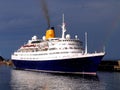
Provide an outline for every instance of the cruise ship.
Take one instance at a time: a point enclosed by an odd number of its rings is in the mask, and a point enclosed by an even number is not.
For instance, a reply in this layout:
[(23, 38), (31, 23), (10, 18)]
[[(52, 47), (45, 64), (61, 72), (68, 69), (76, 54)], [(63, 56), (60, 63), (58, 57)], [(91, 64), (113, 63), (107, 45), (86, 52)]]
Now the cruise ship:
[(87, 33), (85, 33), (85, 46), (83, 46), (83, 42), (79, 40), (78, 36), (76, 34), (73, 39), (71, 38), (70, 34), (65, 34), (67, 30), (66, 31), (66, 26), (64, 20), (64, 16), (63, 14), (61, 29), (62, 29), (61, 36), (62, 37), (56, 37), (54, 27), (49, 28), (51, 29), (46, 30), (45, 36), (42, 37), (42, 39), (40, 39), (36, 36), (33, 36), (27, 43), (23, 45), (16, 51), (11, 55), (11, 58), (13, 62), (16, 69), (30, 70), (35, 71), (47, 72), (54, 73), (59, 73), (78, 74), (89, 74), (96, 75), (97, 70), (100, 63), (105, 54), (105, 52), (104, 51), (100, 52), (96, 52), (90, 53), (87, 52)]

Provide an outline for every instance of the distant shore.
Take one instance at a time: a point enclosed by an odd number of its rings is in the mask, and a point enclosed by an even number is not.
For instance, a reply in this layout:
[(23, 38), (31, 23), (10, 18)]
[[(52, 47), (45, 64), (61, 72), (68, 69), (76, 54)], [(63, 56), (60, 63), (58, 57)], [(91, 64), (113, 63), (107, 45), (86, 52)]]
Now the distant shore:
[(13, 66), (13, 64), (11, 60), (6, 61), (4, 60), (5, 61), (0, 61), (0, 67), (2, 65)]
[(0, 56), (0, 67), (2, 65), (13, 66), (12, 60), (3, 58), (4, 57)]
[(120, 72), (120, 60), (105, 60), (101, 61), (101, 62), (98, 68), (98, 71), (105, 71), (116, 72)]

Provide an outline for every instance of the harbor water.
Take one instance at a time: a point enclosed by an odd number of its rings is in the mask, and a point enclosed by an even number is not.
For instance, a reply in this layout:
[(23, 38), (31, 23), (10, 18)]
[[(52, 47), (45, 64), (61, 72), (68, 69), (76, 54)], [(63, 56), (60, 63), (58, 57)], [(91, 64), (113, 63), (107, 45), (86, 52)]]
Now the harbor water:
[(55, 74), (45, 73), (29, 71), (17, 70), (12, 69), (11, 67), (5, 66), (0, 66), (0, 90), (120, 90), (120, 72), (97, 72), (97, 76), (93, 76), (77, 75), (71, 75)]

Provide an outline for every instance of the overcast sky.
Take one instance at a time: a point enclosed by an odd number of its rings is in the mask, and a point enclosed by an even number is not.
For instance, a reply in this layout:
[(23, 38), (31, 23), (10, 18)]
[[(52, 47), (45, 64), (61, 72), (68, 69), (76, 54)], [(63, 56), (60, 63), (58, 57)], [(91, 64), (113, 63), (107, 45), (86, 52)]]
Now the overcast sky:
[[(98, 51), (102, 51), (102, 49), (105, 45), (107, 55), (103, 58), (106, 59), (120, 59), (120, 39), (119, 41), (120, 35), (120, 0), (46, 0), (50, 19), (50, 24), (55, 27), (56, 31), (56, 36), (62, 37), (61, 36), (61, 30), (60, 26), (62, 21), (62, 15), (64, 12), (65, 16), (65, 20), (67, 28), (67, 33), (71, 34), (71, 38), (72, 37), (77, 34), (80, 40), (84, 41), (84, 33), (88, 31), (88, 51), (91, 52)], [(33, 35), (37, 35), (40, 39), (44, 35), (47, 28), (47, 22), (44, 15), (41, 4), (40, 0), (0, 0), (0, 55), (1, 55), (6, 58), (10, 58), (11, 54), (16, 50), (22, 45), (27, 42), (28, 38), (30, 40)]]

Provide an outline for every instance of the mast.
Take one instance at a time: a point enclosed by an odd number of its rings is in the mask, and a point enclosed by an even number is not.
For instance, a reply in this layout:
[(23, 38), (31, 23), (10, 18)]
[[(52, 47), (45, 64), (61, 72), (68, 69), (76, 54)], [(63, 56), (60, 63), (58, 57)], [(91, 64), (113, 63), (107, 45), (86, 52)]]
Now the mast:
[(64, 39), (66, 30), (65, 25), (64, 19), (64, 15), (63, 13), (62, 20), (62, 26), (61, 24), (62, 32), (62, 39)]
[(85, 54), (87, 54), (87, 32), (85, 32)]

